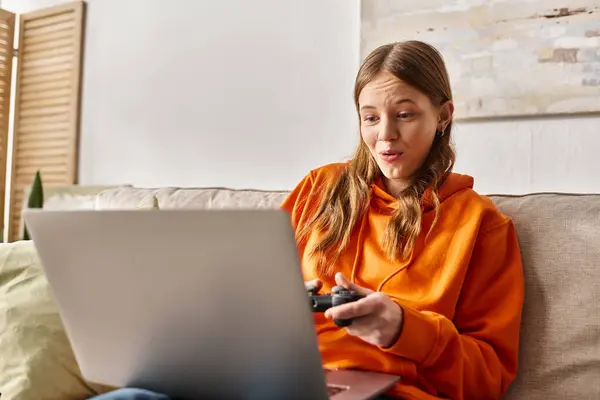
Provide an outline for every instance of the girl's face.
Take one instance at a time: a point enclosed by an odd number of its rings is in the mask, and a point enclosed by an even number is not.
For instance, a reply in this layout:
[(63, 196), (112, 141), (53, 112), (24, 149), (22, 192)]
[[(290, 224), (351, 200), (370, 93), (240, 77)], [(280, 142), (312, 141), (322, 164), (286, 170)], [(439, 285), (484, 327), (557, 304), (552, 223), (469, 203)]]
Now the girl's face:
[(390, 74), (381, 73), (364, 87), (359, 96), (360, 131), (362, 139), (369, 149), (381, 170), (386, 187), (391, 194), (397, 195), (406, 187), (410, 177), (419, 169), (428, 155), (437, 131), (443, 130), (450, 120), (453, 109), (452, 102), (447, 102), (442, 106), (435, 106), (427, 95)]

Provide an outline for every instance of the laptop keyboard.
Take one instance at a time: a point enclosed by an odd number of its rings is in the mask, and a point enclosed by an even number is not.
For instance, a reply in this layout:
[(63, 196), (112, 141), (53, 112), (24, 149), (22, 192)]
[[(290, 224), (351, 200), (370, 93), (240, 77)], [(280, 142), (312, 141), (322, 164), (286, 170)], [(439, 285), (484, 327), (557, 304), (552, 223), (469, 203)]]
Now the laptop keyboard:
[(327, 389), (328, 395), (330, 398), (337, 394), (346, 390), (348, 390), (348, 387), (344, 386), (334, 385), (327, 385)]

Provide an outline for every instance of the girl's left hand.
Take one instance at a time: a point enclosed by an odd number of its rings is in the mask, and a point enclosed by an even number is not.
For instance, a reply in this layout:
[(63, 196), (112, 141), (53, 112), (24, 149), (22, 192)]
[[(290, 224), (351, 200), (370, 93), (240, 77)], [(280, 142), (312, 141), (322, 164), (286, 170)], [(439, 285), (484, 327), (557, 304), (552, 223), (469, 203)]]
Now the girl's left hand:
[(378, 347), (384, 348), (392, 346), (399, 336), (403, 320), (403, 308), (382, 292), (377, 292), (359, 286), (351, 282), (342, 273), (337, 273), (335, 277), (337, 285), (342, 286), (347, 290), (352, 290), (365, 297), (357, 301), (330, 308), (325, 313), (325, 317), (332, 320), (337, 319), (353, 319), (352, 324), (344, 328), (350, 334)]

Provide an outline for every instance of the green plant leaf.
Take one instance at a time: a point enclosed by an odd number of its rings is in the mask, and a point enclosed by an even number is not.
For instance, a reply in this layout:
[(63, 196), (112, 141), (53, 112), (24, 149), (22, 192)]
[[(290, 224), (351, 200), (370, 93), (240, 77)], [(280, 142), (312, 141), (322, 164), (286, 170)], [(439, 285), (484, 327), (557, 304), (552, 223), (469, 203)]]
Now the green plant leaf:
[[(43, 186), (40, 171), (38, 170), (34, 178), (28, 200), (27, 208), (43, 208), (44, 201), (44, 197)], [(24, 231), (23, 240), (30, 240), (30, 235), (27, 228), (24, 223)]]

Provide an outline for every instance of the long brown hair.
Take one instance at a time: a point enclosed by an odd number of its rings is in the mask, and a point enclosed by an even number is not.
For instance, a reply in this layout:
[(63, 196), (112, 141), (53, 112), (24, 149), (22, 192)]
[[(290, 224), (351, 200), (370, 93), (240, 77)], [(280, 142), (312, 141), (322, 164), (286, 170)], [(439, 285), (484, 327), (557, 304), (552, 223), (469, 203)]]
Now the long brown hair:
[[(317, 257), (321, 272), (328, 273), (332, 271), (333, 264), (343, 250), (348, 244), (355, 226), (367, 210), (370, 202), (370, 186), (382, 173), (365, 143), (359, 139), (359, 144), (351, 160), (339, 179), (324, 193), (320, 207), (308, 222), (303, 226), (298, 235), (300, 240), (305, 239), (314, 230), (324, 233), (311, 251), (311, 255)], [(452, 170), (456, 158), (451, 142), (452, 124), (450, 120), (442, 136), (436, 136), (429, 153), (420, 169), (413, 176), (409, 185), (398, 197), (397, 209), (388, 224), (383, 245), (387, 255), (392, 260), (405, 259), (409, 256), (420, 233), (422, 216), (421, 199), (426, 189), (430, 189), (435, 210), (434, 224), (437, 219), (439, 206), (438, 190), (446, 177)], [(389, 73), (426, 94), (434, 105), (441, 105), (452, 98), (450, 83), (443, 58), (434, 47), (419, 41), (406, 41), (381, 46), (368, 55), (358, 72), (355, 83), (354, 98), (357, 113), (359, 113), (359, 95), (363, 88), (381, 72)]]

